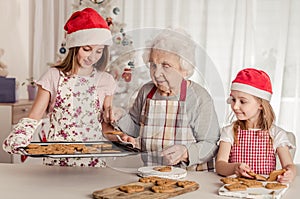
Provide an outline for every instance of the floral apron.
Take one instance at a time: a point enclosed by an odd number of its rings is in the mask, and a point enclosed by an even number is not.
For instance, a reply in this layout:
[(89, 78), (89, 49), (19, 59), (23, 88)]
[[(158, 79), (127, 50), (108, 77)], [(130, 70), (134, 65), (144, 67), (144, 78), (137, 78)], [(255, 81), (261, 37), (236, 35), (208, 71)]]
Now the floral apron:
[[(95, 69), (90, 76), (78, 76), (76, 75), (69, 77), (60, 72), (60, 76), (55, 104), (53, 111), (50, 116), (50, 128), (49, 133), (47, 136), (47, 141), (63, 141), (72, 142), (77, 141), (81, 142), (92, 141), (99, 141), (103, 140), (101, 124), (99, 120), (101, 112), (101, 110), (97, 93), (97, 80), (96, 75), (97, 71)], [(48, 165), (73, 166), (103, 167), (105, 164), (103, 160), (98, 158), (65, 158), (57, 159), (45, 158), (44, 163)]]
[(187, 87), (187, 81), (183, 80), (181, 86), (180, 97), (179, 101), (159, 100), (154, 100), (152, 99), (157, 89), (155, 85), (148, 94), (146, 102), (143, 107), (141, 123), (140, 134), (140, 146), (142, 151), (148, 153), (143, 153), (142, 157), (145, 164), (150, 165), (164, 164), (163, 159), (160, 155), (160, 152), (165, 148), (169, 146), (180, 144), (185, 145), (196, 142), (192, 130), (189, 125), (187, 116), (186, 111), (185, 103)]
[(233, 145), (230, 153), (229, 162), (233, 163), (236, 162), (246, 163), (255, 173), (267, 175), (276, 168), (276, 158), (275, 153), (271, 139), (268, 131), (256, 130), (240, 130), (239, 128), (237, 138), (238, 142)]

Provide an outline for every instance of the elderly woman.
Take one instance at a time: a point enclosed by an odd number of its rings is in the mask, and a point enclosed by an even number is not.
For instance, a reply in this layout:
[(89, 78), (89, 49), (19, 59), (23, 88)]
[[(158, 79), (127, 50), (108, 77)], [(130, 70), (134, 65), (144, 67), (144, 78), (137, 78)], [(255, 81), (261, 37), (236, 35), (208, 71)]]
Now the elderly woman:
[(147, 83), (139, 90), (138, 95), (128, 113), (119, 118), (114, 117), (115, 123), (125, 134), (121, 137), (125, 141), (129, 141), (137, 145), (142, 151), (147, 153), (142, 156), (145, 163), (149, 165), (162, 164), (192, 166), (198, 170), (210, 170), (214, 168), (212, 162), (217, 150), (217, 142), (219, 138), (219, 126), (212, 98), (206, 90), (196, 83), (187, 79), (194, 73), (195, 59), (195, 44), (186, 33), (179, 32), (174, 30), (166, 29), (157, 35), (152, 42), (144, 55), (144, 61), (150, 65), (150, 74), (152, 81)]

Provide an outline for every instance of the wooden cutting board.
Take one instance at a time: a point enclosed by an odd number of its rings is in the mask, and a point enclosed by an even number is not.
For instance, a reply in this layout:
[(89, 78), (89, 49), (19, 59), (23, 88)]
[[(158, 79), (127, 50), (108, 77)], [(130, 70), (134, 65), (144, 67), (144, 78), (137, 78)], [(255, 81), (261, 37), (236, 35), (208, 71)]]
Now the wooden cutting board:
[(175, 189), (175, 191), (171, 193), (156, 193), (151, 190), (151, 187), (155, 185), (153, 183), (149, 183), (133, 182), (135, 183), (123, 184), (126, 185), (140, 185), (144, 186), (144, 191), (140, 192), (132, 193), (127, 193), (119, 190), (119, 187), (123, 185), (121, 185), (113, 187), (95, 191), (93, 193), (93, 198), (96, 199), (113, 199), (111, 198), (126, 199), (164, 199), (172, 197), (197, 190), (199, 188), (199, 184), (194, 184), (196, 185), (186, 188), (178, 187), (177, 185), (173, 185)]

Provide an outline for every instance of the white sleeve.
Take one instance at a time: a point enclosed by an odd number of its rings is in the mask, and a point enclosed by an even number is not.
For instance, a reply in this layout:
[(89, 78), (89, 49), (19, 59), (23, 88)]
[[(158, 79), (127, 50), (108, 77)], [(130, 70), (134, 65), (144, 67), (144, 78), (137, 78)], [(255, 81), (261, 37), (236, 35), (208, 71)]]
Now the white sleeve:
[(232, 131), (233, 125), (228, 125), (230, 126), (223, 127), (220, 132), (221, 136), (220, 134), (220, 140), (218, 142), (218, 146), (220, 142), (221, 141), (227, 142), (231, 143), (232, 146), (234, 142), (233, 129)]
[(290, 141), (287, 135), (287, 132), (280, 128), (276, 126), (274, 126), (271, 130), (271, 135), (273, 138), (273, 146), (275, 151), (278, 147), (284, 146), (288, 146), (290, 149), (295, 148), (294, 144)]

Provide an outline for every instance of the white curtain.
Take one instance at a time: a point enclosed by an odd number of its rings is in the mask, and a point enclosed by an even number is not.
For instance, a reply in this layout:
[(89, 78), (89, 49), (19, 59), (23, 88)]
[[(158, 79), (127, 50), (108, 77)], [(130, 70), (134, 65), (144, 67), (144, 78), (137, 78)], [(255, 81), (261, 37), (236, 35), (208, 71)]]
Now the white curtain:
[[(211, 73), (207, 66), (203, 65), (205, 69), (200, 71), (205, 79), (211, 79), (214, 75), (221, 78), (225, 95), (228, 96), (230, 83), (238, 71), (246, 67), (256, 67), (264, 70), (271, 76), (273, 87), (273, 96), (271, 102), (277, 117), (276, 124), (300, 137), (300, 125), (297, 124), (300, 120), (300, 51), (300, 1), (296, 0), (180, 0), (123, 0), (121, 11), (123, 15), (123, 19), (127, 30), (133, 30), (137, 28), (154, 27), (164, 28), (171, 26), (182, 27), (190, 33), (195, 41), (203, 48), (211, 59), (219, 74)], [(222, 101), (224, 98), (221, 93), (211, 93), (215, 100), (216, 106), (221, 126), (227, 123), (226, 117), (231, 111), (229, 105), (223, 105)], [(295, 162), (300, 162), (300, 158), (297, 158), (297, 150)]]
[(32, 76), (37, 80), (49, 67), (48, 63), (54, 63), (57, 58), (57, 52), (63, 40), (64, 36), (64, 31), (63, 27), (65, 22), (69, 16), (72, 10), (72, 1), (64, 0), (33, 0), (28, 2), (30, 3), (30, 12), (29, 21), (31, 22), (29, 30), (30, 33), (31, 49), (29, 49), (30, 53), (30, 67), (30, 76)]

